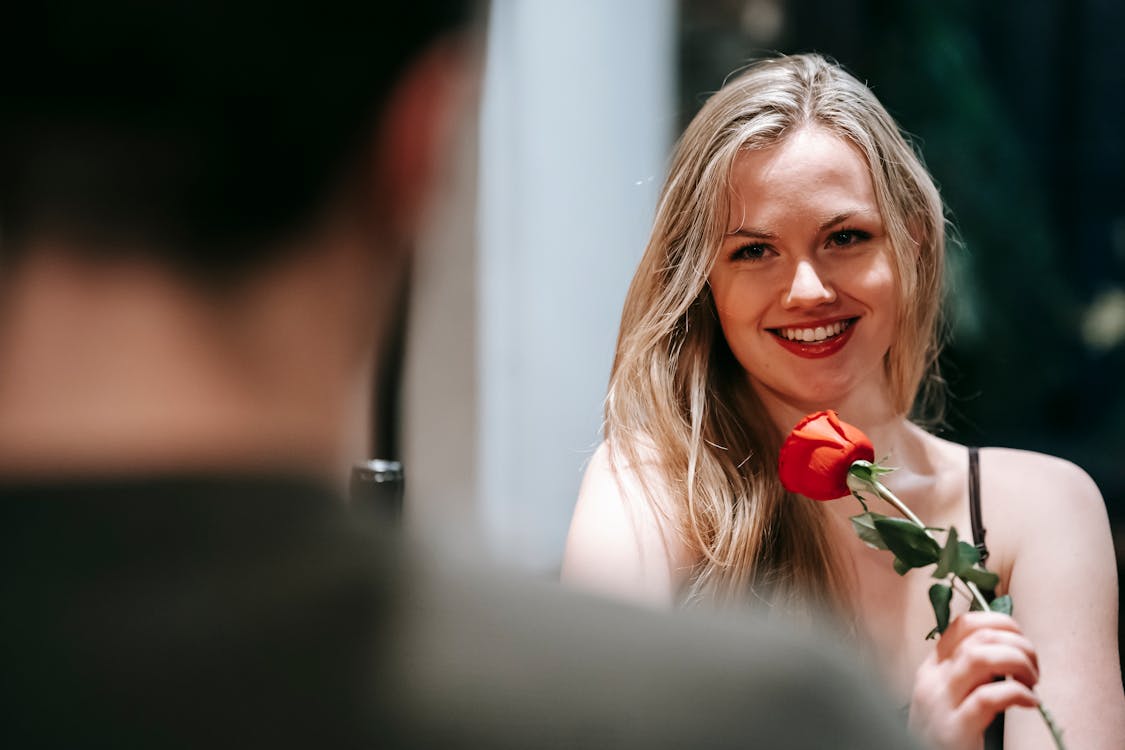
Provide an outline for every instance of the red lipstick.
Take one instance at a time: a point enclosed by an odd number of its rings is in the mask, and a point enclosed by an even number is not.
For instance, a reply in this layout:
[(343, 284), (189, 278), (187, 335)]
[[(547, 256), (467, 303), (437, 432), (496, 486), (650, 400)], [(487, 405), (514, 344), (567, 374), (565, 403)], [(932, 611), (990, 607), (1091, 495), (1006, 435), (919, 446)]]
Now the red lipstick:
[[(839, 335), (817, 342), (808, 342), (791, 340), (781, 335), (780, 329), (768, 329), (778, 344), (788, 351), (803, 358), (816, 359), (828, 357), (840, 351), (849, 341), (859, 318), (852, 318), (846, 328)], [(816, 328), (816, 324), (801, 326)]]

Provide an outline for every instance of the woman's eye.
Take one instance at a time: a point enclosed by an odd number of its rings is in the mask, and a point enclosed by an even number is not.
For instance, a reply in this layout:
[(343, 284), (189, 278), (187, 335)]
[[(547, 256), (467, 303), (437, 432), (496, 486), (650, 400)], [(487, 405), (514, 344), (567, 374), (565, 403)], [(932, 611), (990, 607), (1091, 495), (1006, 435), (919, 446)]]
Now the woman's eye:
[(871, 235), (869, 233), (859, 230), (852, 230), (843, 230), (832, 233), (829, 237), (829, 243), (834, 246), (839, 247), (843, 247), (855, 244), (866, 239), (870, 239)]
[(765, 245), (759, 244), (750, 244), (738, 248), (732, 255), (732, 260), (761, 260), (766, 256), (768, 249)]

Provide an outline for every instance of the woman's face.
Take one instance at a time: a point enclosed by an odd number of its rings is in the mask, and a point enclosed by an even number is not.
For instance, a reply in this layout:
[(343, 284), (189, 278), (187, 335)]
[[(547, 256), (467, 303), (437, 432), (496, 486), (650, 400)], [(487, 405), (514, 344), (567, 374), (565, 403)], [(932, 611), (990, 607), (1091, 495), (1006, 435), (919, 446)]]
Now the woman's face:
[(892, 342), (897, 314), (896, 283), (892, 268), (892, 249), (878, 208), (867, 164), (858, 149), (822, 127), (808, 126), (769, 148), (741, 152), (732, 169), (728, 227), (708, 280), (728, 346), (767, 405), (778, 402), (806, 412), (821, 408), (847, 409), (851, 399), (886, 398), (883, 358)]

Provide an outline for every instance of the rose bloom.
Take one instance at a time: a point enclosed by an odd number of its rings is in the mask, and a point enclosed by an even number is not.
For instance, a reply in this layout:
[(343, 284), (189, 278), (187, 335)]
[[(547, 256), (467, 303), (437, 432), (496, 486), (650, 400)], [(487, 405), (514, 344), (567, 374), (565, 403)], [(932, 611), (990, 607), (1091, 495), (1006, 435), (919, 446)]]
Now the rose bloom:
[(847, 480), (850, 467), (857, 460), (874, 461), (874, 446), (864, 433), (857, 428), (841, 421), (835, 411), (827, 410), (808, 415), (796, 425), (782, 445), (779, 458), (779, 476), (786, 489), (815, 500), (831, 500), (851, 494)]

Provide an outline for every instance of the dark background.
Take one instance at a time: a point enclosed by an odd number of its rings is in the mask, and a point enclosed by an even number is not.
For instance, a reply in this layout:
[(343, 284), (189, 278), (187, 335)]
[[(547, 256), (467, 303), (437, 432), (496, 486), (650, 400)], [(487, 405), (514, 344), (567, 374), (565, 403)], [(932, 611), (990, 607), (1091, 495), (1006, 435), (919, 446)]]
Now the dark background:
[[(960, 0), (680, 0), (680, 119), (683, 126), (730, 72), (763, 53), (816, 51), (834, 58), (871, 87), (898, 122), (915, 137), (940, 188), (960, 240), (950, 248), (950, 293), (947, 306), (952, 335), (941, 363), (950, 394), (943, 435), (961, 443), (1025, 448), (1062, 456), (1086, 468), (1103, 491), (1114, 530), (1120, 581), (1125, 555), (1125, 265), (1125, 5), (1117, 0), (1037, 0), (986, 2)], [(1066, 497), (1059, 497), (1059, 512), (1065, 512)]]

